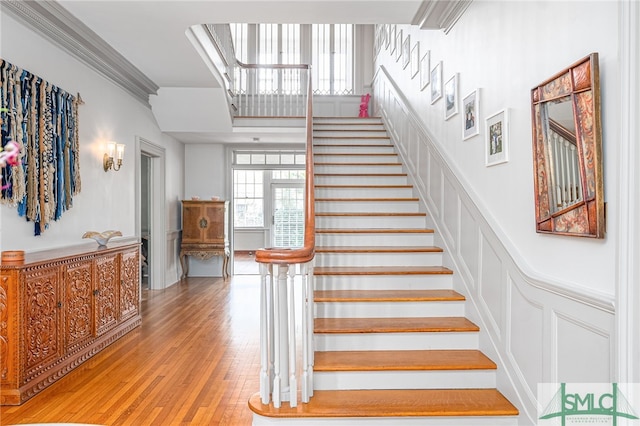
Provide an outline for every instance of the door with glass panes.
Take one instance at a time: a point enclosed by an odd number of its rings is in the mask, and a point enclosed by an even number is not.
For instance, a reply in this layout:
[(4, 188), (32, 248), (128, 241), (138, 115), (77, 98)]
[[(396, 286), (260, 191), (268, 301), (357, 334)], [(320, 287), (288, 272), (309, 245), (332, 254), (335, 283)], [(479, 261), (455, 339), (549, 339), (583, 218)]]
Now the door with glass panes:
[(272, 246), (281, 248), (292, 247), (301, 247), (304, 242), (304, 188), (303, 184), (293, 183), (272, 183), (272, 192)]

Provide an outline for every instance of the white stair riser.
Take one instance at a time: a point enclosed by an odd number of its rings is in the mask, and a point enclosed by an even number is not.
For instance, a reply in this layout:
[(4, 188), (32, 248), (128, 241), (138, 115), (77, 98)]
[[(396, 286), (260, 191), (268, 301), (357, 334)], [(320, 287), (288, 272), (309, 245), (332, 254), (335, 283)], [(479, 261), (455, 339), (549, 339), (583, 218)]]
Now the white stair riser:
[(343, 390), (366, 389), (467, 389), (496, 388), (496, 375), (495, 370), (458, 370), (436, 371), (348, 371), (334, 372), (314, 371), (314, 390)]
[(386, 233), (382, 234), (368, 233), (359, 234), (353, 233), (332, 233), (328, 234), (320, 233), (316, 233), (316, 246), (391, 246), (395, 247), (408, 246), (416, 246), (425, 245), (430, 246), (434, 244), (434, 234), (430, 233)]
[(381, 118), (377, 117), (313, 117), (313, 124), (334, 123), (341, 123), (338, 125), (344, 125), (349, 123), (354, 124), (362, 125), (367, 124), (382, 124)]
[(353, 155), (343, 155), (321, 154), (315, 153), (314, 157), (315, 163), (392, 163), (397, 163), (399, 162), (397, 154), (369, 155), (371, 154), (359, 155), (361, 154)]
[(322, 333), (316, 333), (314, 336), (315, 350), (322, 351), (348, 351), (371, 350), (395, 350), (462, 349), (478, 349), (479, 336), (477, 332), (432, 332), (430, 333), (348, 333), (344, 334)]
[(406, 317), (421, 317), (425, 316), (434, 317), (440, 317), (463, 316), (465, 312), (464, 301), (425, 301), (421, 302), (316, 302), (316, 318), (383, 318)]
[(381, 123), (357, 124), (344, 124), (318, 123), (314, 123), (314, 130), (350, 130), (385, 130), (384, 125)]
[(315, 176), (314, 181), (315, 185), (350, 185), (381, 185), (385, 184), (394, 185), (407, 185), (407, 176), (382, 176), (358, 175), (353, 175), (356, 173), (345, 176), (333, 175)]
[(370, 146), (366, 145), (360, 146), (340, 145), (336, 144), (334, 145), (315, 145), (313, 149), (315, 154), (334, 154), (347, 153), (354, 154), (352, 153), (385, 154), (394, 154), (396, 153), (393, 145), (389, 145), (375, 144), (375, 146)]
[(383, 228), (394, 229), (417, 228), (425, 228), (426, 220), (425, 216), (335, 216), (316, 216), (316, 227), (320, 229), (325, 228), (370, 229), (368, 228), (378, 229)]
[(438, 252), (390, 253), (317, 253), (315, 257), (315, 266), (320, 267), (355, 266), (378, 266), (382, 267), (389, 266), (433, 266), (442, 265), (442, 253)]
[(396, 173), (403, 173), (402, 164), (384, 165), (372, 164), (368, 165), (360, 164), (315, 164), (314, 167), (315, 173), (326, 174), (345, 174), (349, 173), (354, 174), (365, 174), (372, 173), (376, 174), (383, 173), (389, 174)]
[(321, 129), (318, 127), (314, 127), (313, 132), (313, 137), (344, 137), (348, 138), (353, 137), (360, 137), (367, 138), (371, 137), (375, 138), (380, 137), (388, 137), (386, 131), (380, 131), (380, 129), (357, 129), (344, 131), (348, 129)]
[(418, 202), (413, 200), (409, 201), (356, 201), (352, 200), (338, 201), (325, 201), (320, 199), (315, 202), (315, 209), (316, 213), (323, 213), (327, 212), (340, 213), (419, 213), (419, 208)]
[(314, 137), (313, 140), (314, 145), (334, 145), (338, 144), (343, 145), (378, 145), (387, 146), (391, 145), (391, 140), (388, 138), (359, 138), (337, 137), (330, 138), (328, 137)]
[(433, 275), (318, 275), (314, 276), (315, 286), (316, 290), (387, 290), (391, 289), (398, 290), (420, 290), (449, 289), (453, 288), (452, 274), (435, 274)]
[(328, 417), (318, 418), (271, 418), (253, 414), (253, 426), (272, 426), (276, 425), (293, 426), (362, 426), (366, 425), (385, 426), (516, 426), (519, 424), (517, 416), (485, 416), (481, 417), (467, 416), (453, 416), (441, 417), (437, 416), (425, 417), (383, 417), (371, 418), (365, 417), (343, 418), (332, 418)]
[(344, 188), (330, 187), (327, 188), (323, 187), (320, 188), (316, 187), (315, 192), (315, 199), (324, 198), (405, 198), (414, 196), (412, 187), (390, 187), (386, 188), (376, 187), (366, 187), (358, 188), (348, 187)]

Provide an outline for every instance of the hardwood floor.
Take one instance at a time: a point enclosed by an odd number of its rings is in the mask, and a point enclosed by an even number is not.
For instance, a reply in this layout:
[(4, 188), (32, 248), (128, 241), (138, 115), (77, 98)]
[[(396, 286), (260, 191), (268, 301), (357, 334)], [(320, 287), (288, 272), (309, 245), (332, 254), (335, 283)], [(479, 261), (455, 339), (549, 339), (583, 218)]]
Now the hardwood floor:
[(237, 276), (224, 281), (220, 278), (189, 278), (165, 290), (148, 292), (142, 303), (143, 325), (119, 340), (56, 383), (22, 405), (0, 407), (0, 425), (26, 423), (65, 422), (113, 425), (250, 425), (253, 417), (246, 401), (259, 389), (259, 276)]

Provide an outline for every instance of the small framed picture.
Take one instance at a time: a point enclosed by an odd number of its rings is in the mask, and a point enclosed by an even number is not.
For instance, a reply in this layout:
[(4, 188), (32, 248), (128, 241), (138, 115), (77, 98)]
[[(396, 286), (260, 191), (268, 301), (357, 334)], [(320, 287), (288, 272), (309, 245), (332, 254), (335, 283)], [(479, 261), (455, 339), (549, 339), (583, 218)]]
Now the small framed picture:
[(430, 51), (427, 51), (420, 61), (420, 90), (424, 90), (430, 81)]
[(418, 41), (411, 51), (410, 70), (412, 80), (418, 73), (419, 71), (419, 43)]
[(411, 57), (410, 48), (410, 37), (408, 34), (407, 36), (403, 43), (402, 61), (402, 65), (403, 69), (406, 69), (410, 62)]
[(431, 97), (431, 104), (433, 104), (442, 97), (442, 60), (435, 65), (431, 71), (430, 75), (430, 79), (431, 91), (430, 89)]
[(403, 50), (403, 44), (402, 46), (403, 37), (402, 30), (398, 30), (396, 34), (396, 62), (398, 62), (402, 56)]
[(492, 166), (498, 164), (503, 163), (508, 161), (508, 135), (509, 131), (508, 122), (508, 109), (504, 109), (486, 118), (486, 145), (485, 149), (486, 159), (486, 166)]
[(463, 141), (479, 134), (479, 124), (478, 120), (479, 116), (479, 90), (478, 88), (464, 97), (462, 109), (463, 113)]
[(453, 116), (458, 113), (458, 74), (456, 73), (446, 82), (444, 86), (445, 108), (445, 120), (447, 120)]

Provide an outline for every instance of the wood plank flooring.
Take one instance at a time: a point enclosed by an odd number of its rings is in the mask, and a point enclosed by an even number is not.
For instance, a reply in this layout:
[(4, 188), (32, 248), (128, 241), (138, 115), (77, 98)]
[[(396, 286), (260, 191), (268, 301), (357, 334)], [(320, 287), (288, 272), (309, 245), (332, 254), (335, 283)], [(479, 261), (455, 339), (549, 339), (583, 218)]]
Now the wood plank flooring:
[(149, 291), (142, 303), (143, 325), (119, 340), (56, 383), (22, 405), (0, 407), (0, 425), (25, 423), (66, 422), (111, 425), (251, 425), (253, 415), (246, 402), (259, 388), (259, 276), (242, 276), (224, 281), (220, 278), (189, 278), (163, 291)]

